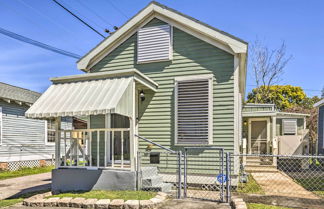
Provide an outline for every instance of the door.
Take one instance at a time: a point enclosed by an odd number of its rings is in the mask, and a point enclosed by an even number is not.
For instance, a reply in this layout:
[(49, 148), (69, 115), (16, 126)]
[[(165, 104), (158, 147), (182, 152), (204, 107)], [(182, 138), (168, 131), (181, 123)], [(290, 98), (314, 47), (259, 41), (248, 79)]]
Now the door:
[(264, 120), (251, 120), (249, 130), (249, 143), (250, 141), (249, 148), (249, 153), (256, 154), (266, 154), (267, 152), (267, 144), (269, 131), (268, 128), (268, 122), (265, 118)]

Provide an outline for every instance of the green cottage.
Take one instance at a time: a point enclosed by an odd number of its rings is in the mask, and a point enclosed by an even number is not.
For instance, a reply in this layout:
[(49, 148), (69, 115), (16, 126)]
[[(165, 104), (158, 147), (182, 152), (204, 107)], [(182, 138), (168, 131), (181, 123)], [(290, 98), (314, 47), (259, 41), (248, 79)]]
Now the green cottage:
[[(169, 168), (170, 172), (176, 168), (176, 155), (166, 158), (163, 152), (167, 150), (178, 151), (188, 147), (199, 147), (201, 155), (210, 152), (209, 147), (221, 147), (227, 152), (238, 154), (242, 131), (242, 105), (245, 94), (247, 43), (233, 36), (156, 2), (151, 3), (90, 51), (77, 62), (77, 67), (86, 74), (68, 76), (52, 79), (53, 84), (48, 89), (26, 113), (26, 117), (42, 119), (46, 118), (55, 119), (58, 128), (62, 117), (80, 117), (87, 120), (87, 129), (63, 130), (57, 128), (56, 153), (56, 168), (53, 172), (52, 190), (56, 192), (76, 190), (105, 189), (117, 189), (136, 190), (136, 171), (139, 165), (137, 153), (149, 150), (159, 154), (151, 158), (149, 163), (157, 167), (161, 164), (169, 163), (174, 165)], [(206, 158), (201, 164), (207, 174), (211, 174), (213, 179), (217, 173)], [(167, 190), (169, 186), (165, 183), (160, 190)], [(216, 157), (211, 154), (210, 158)]]

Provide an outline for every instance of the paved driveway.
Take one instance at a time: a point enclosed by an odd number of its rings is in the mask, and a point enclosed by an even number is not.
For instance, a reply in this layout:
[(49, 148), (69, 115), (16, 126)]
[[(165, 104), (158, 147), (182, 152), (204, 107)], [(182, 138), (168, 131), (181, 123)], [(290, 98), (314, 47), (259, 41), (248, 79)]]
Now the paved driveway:
[(50, 189), (51, 185), (51, 174), (50, 172), (48, 173), (39, 174), (27, 176), (15, 178), (3, 180), (0, 180), (0, 199), (5, 199), (10, 197), (14, 197), (28, 192), (38, 191), (43, 190)]

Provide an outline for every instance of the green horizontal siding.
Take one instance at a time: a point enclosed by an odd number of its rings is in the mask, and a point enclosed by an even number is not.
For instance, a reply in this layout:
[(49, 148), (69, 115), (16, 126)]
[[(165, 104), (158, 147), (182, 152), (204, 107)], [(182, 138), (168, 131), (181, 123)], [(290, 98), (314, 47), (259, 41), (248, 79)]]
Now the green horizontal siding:
[[(153, 140), (162, 145), (176, 150), (182, 148), (174, 145), (174, 78), (178, 76), (210, 74), (214, 75), (213, 88), (213, 145), (223, 147), (228, 151), (233, 151), (234, 147), (234, 57), (230, 54), (182, 31), (174, 26), (173, 31), (173, 60), (169, 61), (143, 64), (137, 64), (136, 59), (136, 33), (132, 36), (113, 51), (91, 69), (91, 72), (115, 71), (134, 68), (140, 71), (152, 79), (159, 84), (159, 88), (148, 105), (140, 119), (139, 124), (139, 134)], [(146, 26), (166, 24), (155, 19)], [(146, 148), (147, 143), (140, 140), (139, 148), (142, 150)], [(160, 150), (156, 146), (153, 150)]]

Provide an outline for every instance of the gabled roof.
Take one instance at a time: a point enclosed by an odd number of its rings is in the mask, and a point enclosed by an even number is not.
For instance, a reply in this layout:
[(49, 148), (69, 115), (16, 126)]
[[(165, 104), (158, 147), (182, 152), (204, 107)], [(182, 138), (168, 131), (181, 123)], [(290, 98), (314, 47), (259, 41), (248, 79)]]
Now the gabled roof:
[(324, 98), (318, 102), (314, 104), (314, 107), (319, 107), (323, 105), (324, 105)]
[(2, 99), (8, 102), (12, 101), (11, 100), (16, 102), (21, 103), (33, 104), (41, 95), (40, 93), (26, 89), (19, 87), (15, 86), (0, 82), (0, 99)]
[(138, 28), (149, 22), (152, 18), (157, 18), (181, 29), (204, 40), (205, 41), (215, 45), (220, 48), (232, 54), (244, 54), (241, 59), (244, 59), (242, 64), (245, 69), (245, 62), (247, 50), (247, 43), (244, 41), (236, 37), (197, 20), (159, 3), (153, 1), (133, 17), (122, 26), (114, 33), (105, 39), (80, 59), (77, 63), (78, 68), (86, 72), (94, 65), (108, 54), (128, 38), (135, 33)]

